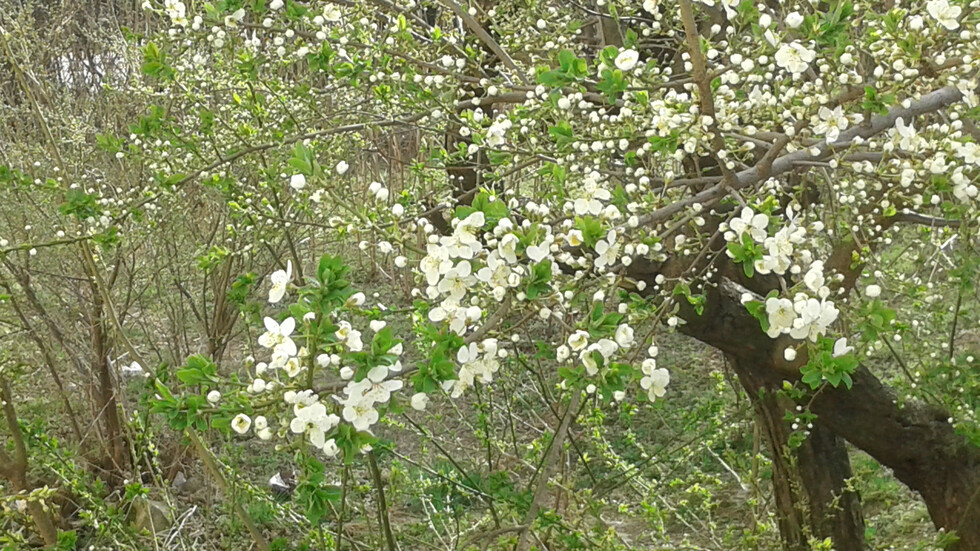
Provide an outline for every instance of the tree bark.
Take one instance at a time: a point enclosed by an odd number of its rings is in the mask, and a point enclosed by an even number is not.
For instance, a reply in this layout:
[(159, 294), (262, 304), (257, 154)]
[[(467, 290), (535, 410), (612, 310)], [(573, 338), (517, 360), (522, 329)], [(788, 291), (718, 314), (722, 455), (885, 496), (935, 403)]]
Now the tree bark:
[(93, 301), (90, 318), (93, 371), (98, 379), (92, 383), (97, 385), (94, 394), (97, 398), (95, 415), (97, 419), (101, 416), (104, 428), (108, 454), (106, 470), (113, 479), (123, 480), (127, 464), (125, 443), (120, 420), (115, 388), (108, 359), (108, 350), (101, 296), (95, 288), (96, 283), (92, 282)]
[(858, 493), (849, 490), (846, 482), (852, 475), (849, 458), (843, 441), (818, 421), (811, 430), (809, 437), (794, 451), (788, 445), (792, 429), (785, 420), (785, 413), (795, 406), (790, 400), (779, 397), (778, 388), (771, 388), (753, 374), (754, 364), (729, 355), (728, 359), (753, 404), (766, 441), (770, 450), (773, 470), (773, 491), (777, 509), (780, 533), (785, 549), (792, 551), (809, 551), (808, 537), (820, 539), (831, 538), (837, 551), (860, 551), (864, 549), (864, 522)]
[[(899, 480), (920, 494), (936, 527), (956, 532), (960, 542), (952, 549), (963, 551), (980, 548), (980, 449), (955, 432), (947, 421), (948, 413), (940, 408), (913, 401), (899, 407), (896, 393), (863, 366), (854, 373), (852, 389), (826, 387), (814, 397), (810, 406), (819, 419), (818, 423), (835, 435), (845, 439), (891, 469)], [(747, 290), (729, 279), (722, 279), (718, 286), (706, 290), (707, 300), (703, 313), (698, 316), (688, 304), (681, 304), (680, 316), (686, 321), (681, 331), (730, 355), (742, 366), (742, 373), (754, 379), (761, 387), (780, 388), (784, 381), (798, 382), (800, 359), (790, 363), (783, 359), (782, 352), (789, 342), (788, 337), (773, 340), (766, 335), (740, 302), (740, 295)], [(815, 454), (801, 463), (819, 464), (824, 454)], [(819, 471), (813, 471), (815, 481), (820, 479)], [(845, 473), (831, 475), (835, 478)]]
[[(7, 479), (15, 492), (31, 492), (35, 487), (28, 478), (28, 461), (27, 450), (13, 403), (13, 396), (8, 381), (0, 375), (0, 407), (12, 440), (14, 457), (10, 457), (5, 450), (5, 446), (0, 447), (0, 475)], [(49, 513), (41, 503), (35, 500), (27, 500), (26, 508), (33, 520), (45, 546), (53, 548), (57, 544), (58, 532), (53, 520)]]

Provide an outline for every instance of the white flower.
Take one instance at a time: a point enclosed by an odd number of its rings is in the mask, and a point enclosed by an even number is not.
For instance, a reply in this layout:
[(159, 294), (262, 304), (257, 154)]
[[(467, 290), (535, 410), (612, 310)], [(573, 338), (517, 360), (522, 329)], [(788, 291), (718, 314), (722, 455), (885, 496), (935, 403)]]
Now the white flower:
[(610, 267), (615, 264), (619, 254), (620, 246), (616, 241), (617, 235), (615, 230), (611, 230), (604, 239), (600, 240), (596, 243), (595, 250), (598, 255), (594, 262), (596, 268)]
[(966, 202), (976, 197), (980, 196), (980, 189), (977, 185), (970, 183), (969, 179), (963, 178), (959, 179), (954, 176), (953, 187), (952, 191), (954, 196), (961, 201)]
[(449, 258), (448, 249), (434, 244), (428, 244), (427, 247), (428, 254), (420, 261), (419, 269), (425, 277), (429, 285), (436, 285), (439, 281), (441, 276), (446, 273), (453, 267), (453, 263)]
[(550, 244), (547, 240), (539, 245), (528, 246), (525, 250), (525, 254), (529, 257), (528, 258), (534, 262), (539, 262), (549, 255), (550, 249)]
[(427, 394), (423, 392), (418, 392), (412, 396), (411, 400), (410, 400), (412, 408), (419, 411), (425, 410), (429, 401), (429, 398)]
[(318, 401), (304, 407), (294, 406), (294, 412), (296, 416), (290, 423), (290, 430), (296, 434), (305, 434), (309, 437), (311, 445), (321, 449), (325, 443), (325, 435), (340, 422), (339, 417), (333, 414), (327, 414), (326, 406)]
[(506, 132), (512, 125), (511, 121), (507, 120), (493, 122), (494, 123), (487, 129), (486, 142), (490, 147), (498, 147), (502, 145), (506, 142)]
[(895, 128), (889, 133), (894, 137), (898, 137), (898, 144), (900, 148), (905, 151), (913, 151), (924, 143), (924, 139), (918, 135), (912, 123), (907, 125), (902, 117), (896, 118)]
[(744, 207), (741, 212), (739, 217), (735, 218), (729, 223), (729, 227), (733, 230), (739, 239), (728, 239), (731, 241), (740, 241), (742, 234), (748, 232), (755, 242), (763, 243), (768, 234), (767, 228), (768, 228), (769, 219), (767, 215), (762, 213), (755, 214), (750, 207)]
[(841, 131), (847, 128), (849, 122), (841, 107), (839, 106), (832, 110), (825, 106), (821, 106), (818, 113), (820, 121), (814, 128), (814, 133), (825, 135), (827, 143), (831, 143), (837, 140)]
[(359, 292), (352, 295), (347, 299), (345, 306), (350, 307), (358, 307), (364, 304), (366, 298), (363, 292)]
[(819, 336), (823, 334), (829, 326), (837, 319), (839, 312), (831, 301), (808, 298), (794, 303), (794, 309), (800, 316), (793, 321), (793, 327), (790, 331), (790, 336), (799, 340), (809, 338), (812, 342), (816, 342)]
[(305, 175), (301, 174), (295, 174), (291, 176), (289, 184), (292, 188), (298, 191), (303, 189), (306, 185), (306, 180)]
[(270, 9), (274, 10), (278, 10), (282, 8), (284, 4), (284, 0), (272, 0), (269, 5)]
[(765, 306), (768, 317), (769, 327), (767, 333), (770, 338), (775, 338), (781, 334), (790, 330), (796, 317), (793, 302), (785, 298), (771, 297), (766, 300)]
[(363, 350), (363, 343), (361, 337), (361, 332), (356, 330), (350, 330), (345, 342), (351, 352), (359, 352)]
[(392, 393), (401, 389), (404, 383), (400, 380), (385, 380), (389, 373), (388, 366), (376, 366), (369, 371), (367, 377), (357, 384), (363, 385), (364, 389), (362, 393), (362, 398), (372, 403), (385, 403), (389, 401)]
[(612, 356), (616, 351), (619, 347), (617, 343), (610, 339), (605, 338), (600, 340), (592, 346), (598, 349), (604, 358), (608, 358)]
[(498, 250), (500, 257), (510, 264), (517, 264), (516, 250), (519, 243), (519, 238), (514, 233), (508, 233), (502, 237), (498, 245)]
[(657, 368), (657, 363), (655, 358), (646, 358), (641, 364), (641, 370), (644, 375), (652, 375)]
[(286, 360), (280, 367), (290, 378), (296, 377), (299, 373), (303, 371), (304, 367), (300, 362), (298, 357), (291, 357)]
[(450, 325), (450, 330), (459, 335), (465, 334), (467, 324), (479, 320), (482, 316), (482, 311), (478, 306), (474, 306), (467, 308), (459, 305), (448, 299), (428, 313), (429, 320), (437, 323), (448, 320)]
[(568, 344), (573, 351), (579, 351), (583, 349), (588, 345), (589, 335), (586, 331), (578, 330), (567, 338)]
[(245, 15), (245, 11), (242, 7), (232, 14), (224, 17), (224, 23), (226, 27), (233, 28), (237, 27), (237, 23), (241, 22)]
[(782, 44), (774, 57), (778, 66), (788, 70), (795, 75), (803, 73), (809, 67), (809, 63), (815, 59), (815, 53), (796, 41), (788, 44)]
[(295, 327), (295, 320), (291, 317), (287, 318), (280, 324), (270, 317), (264, 317), (264, 324), (267, 331), (261, 335), (258, 340), (258, 344), (266, 348), (270, 348), (279, 353), (289, 356), (295, 356), (297, 353), (297, 347), (290, 337)]
[(930, 0), (927, 4), (927, 10), (929, 14), (948, 30), (952, 31), (959, 27), (959, 23), (957, 19), (962, 12), (962, 8), (958, 6), (950, 6), (948, 0)]
[(476, 278), (472, 273), (472, 268), (469, 261), (463, 260), (447, 272), (444, 277), (438, 284), (437, 288), (440, 293), (448, 294), (449, 298), (457, 301), (463, 298), (470, 287), (476, 282)]
[(670, 378), (668, 370), (664, 368), (652, 369), (652, 372), (640, 379), (640, 384), (643, 389), (647, 391), (649, 400), (653, 402), (658, 398), (664, 396), (666, 392), (666, 388), (669, 384)]
[(340, 450), (335, 441), (335, 439), (331, 438), (325, 442), (322, 448), (323, 453), (328, 457), (334, 457), (338, 454)]
[(639, 55), (637, 51), (632, 49), (628, 49), (619, 53), (614, 62), (617, 68), (623, 71), (630, 71), (636, 66), (639, 59)]
[(804, 276), (804, 283), (812, 292), (816, 293), (820, 292), (820, 289), (824, 286), (825, 280), (823, 272), (823, 261), (818, 260), (812, 263), (809, 270)]
[(624, 324), (617, 327), (614, 338), (616, 342), (620, 347), (629, 348), (632, 344), (634, 340), (634, 330), (629, 326)]
[(840, 338), (835, 341), (833, 352), (833, 357), (839, 357), (844, 355), (854, 350), (854, 347), (847, 345), (847, 338)]
[(248, 431), (251, 426), (252, 421), (249, 416), (248, 416), (243, 413), (239, 413), (231, 422), (231, 428), (239, 434), (244, 434)]
[(329, 5), (324, 8), (323, 16), (326, 21), (333, 22), (337, 22), (341, 20), (342, 14), (338, 7), (333, 5)]
[(785, 21), (786, 25), (791, 28), (794, 29), (798, 28), (804, 21), (804, 17), (797, 11), (794, 11), (786, 15)]
[(208, 402), (212, 404), (216, 404), (220, 401), (221, 397), (221, 393), (217, 390), (212, 390), (207, 394), (207, 398)]
[(876, 298), (880, 296), (881, 292), (881, 287), (875, 284), (870, 284), (865, 289), (865, 294), (870, 298)]
[(263, 392), (266, 388), (266, 382), (260, 378), (255, 378), (252, 382), (247, 389), (248, 392), (257, 394)]
[(599, 371), (598, 362), (597, 362), (594, 354), (596, 350), (595, 344), (582, 351), (580, 355), (580, 359), (586, 369), (586, 373), (591, 376), (596, 375)]
[(570, 355), (570, 351), (569, 347), (565, 345), (562, 345), (557, 348), (556, 353), (556, 360), (559, 362), (564, 362)]
[(980, 165), (980, 144), (973, 142), (967, 142), (963, 143), (959, 142), (953, 142), (952, 146), (956, 151), (957, 155), (963, 158), (964, 162), (968, 164), (975, 164)]
[(262, 430), (268, 427), (268, 422), (266, 417), (260, 415), (255, 418), (254, 423), (256, 430)]
[(784, 351), (784, 359), (789, 362), (791, 362), (795, 360), (797, 356), (797, 351), (791, 347), (787, 347)]
[(504, 288), (510, 286), (510, 277), (513, 272), (511, 268), (501, 257), (498, 251), (494, 250), (488, 255), (486, 263), (487, 265), (479, 270), (476, 275), (477, 279), (495, 288)]
[(269, 292), (269, 303), (277, 303), (282, 299), (285, 294), (287, 285), (291, 279), (292, 275), (291, 261), (287, 260), (287, 265), (286, 270), (279, 270), (270, 275), (271, 286)]
[(342, 161), (338, 162), (335, 168), (337, 173), (341, 175), (345, 174), (349, 169), (349, 165), (346, 161)]
[(659, 0), (644, 0), (643, 5), (643, 9), (649, 13), (654, 14), (656, 13), (657, 7)]
[(378, 410), (374, 409), (373, 405), (362, 399), (354, 400), (352, 396), (347, 402), (342, 413), (344, 420), (352, 424), (355, 429), (359, 431), (365, 431), (378, 421), (379, 417)]

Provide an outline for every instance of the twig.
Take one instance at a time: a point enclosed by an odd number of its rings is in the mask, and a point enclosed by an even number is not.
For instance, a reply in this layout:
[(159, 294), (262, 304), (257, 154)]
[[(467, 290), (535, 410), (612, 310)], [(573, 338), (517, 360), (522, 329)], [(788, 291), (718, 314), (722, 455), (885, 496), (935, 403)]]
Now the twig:
[(568, 429), (571, 423), (577, 415), (582, 396), (582, 390), (574, 389), (572, 393), (567, 409), (553, 438), (546, 456), (543, 461), (538, 480), (533, 495), (532, 501), (525, 518), (526, 527), (521, 533), (517, 547), (517, 551), (526, 551), (530, 543), (528, 539), (531, 532), (530, 527), (537, 517), (540, 510), (548, 488), (548, 483), (557, 461), (561, 455)]
[(374, 450), (373, 450), (367, 454), (368, 456), (368, 462), (377, 496), (379, 523), (385, 537), (388, 551), (396, 551), (397, 549), (391, 528), (387, 509), (387, 505), (380, 470), (377, 464)]
[(210, 451), (206, 448), (194, 428), (188, 427), (185, 431), (207, 470), (224, 494), (229, 498), (231, 507), (238, 518), (243, 523), (250, 534), (257, 548), (261, 551), (271, 551), (270, 545), (248, 514), (238, 503), (231, 498), (230, 486), (211, 455)]

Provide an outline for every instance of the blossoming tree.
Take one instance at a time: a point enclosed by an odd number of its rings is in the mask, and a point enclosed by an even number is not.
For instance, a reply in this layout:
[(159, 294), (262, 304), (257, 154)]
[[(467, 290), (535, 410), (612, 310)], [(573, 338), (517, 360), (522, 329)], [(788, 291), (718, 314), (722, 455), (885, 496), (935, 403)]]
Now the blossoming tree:
[[(142, 47), (141, 74), (127, 85), (153, 105), (128, 134), (105, 139), (105, 148), (151, 176), (140, 196), (100, 207), (120, 225), (164, 202), (180, 204), (201, 188), (218, 197), (228, 213), (222, 232), (246, 254), (264, 247), (279, 269), (245, 285), (266, 304), (252, 314), (246, 380), (220, 376), (214, 355), (194, 355), (175, 373), (179, 382), (156, 381), (153, 408), (200, 445), (197, 432), (213, 427), (293, 447), (306, 468), (298, 491), (314, 524), (347, 501), (322, 479), (323, 469), (346, 473), (352, 461), (368, 461), (382, 510), (385, 498), (376, 456), (388, 446), (380, 432), (435, 404), (481, 404), (502, 374), (533, 362), (544, 375), (555, 418), (522, 514), (503, 519), (487, 499), (495, 535), (514, 533), (518, 550), (530, 549), (546, 526), (549, 485), (582, 408), (670, 400), (670, 382), (685, 375), (657, 363), (665, 334), (681, 332), (721, 350), (751, 400), (771, 451), (780, 534), (787, 549), (809, 549), (810, 540), (829, 538), (837, 550), (864, 549), (864, 524), (844, 442), (869, 453), (924, 499), (933, 522), (961, 549), (980, 548), (980, 435), (976, 421), (978, 356), (962, 334), (977, 322), (980, 149), (978, 82), (980, 15), (976, 2), (782, 2), (662, 0), (587, 3), (373, 0), (363, 2), (221, 1), (211, 4), (147, 0), (142, 7), (169, 27), (155, 37), (132, 37)], [(389, 308), (369, 289), (353, 289), (348, 258), (310, 253), (329, 240), (350, 240), (383, 271), (407, 286), (414, 308)], [(137, 359), (144, 355), (119, 323), (120, 346)], [(380, 523), (389, 550), (397, 537), (385, 516)], [(909, 342), (918, 348), (914, 366), (902, 349)], [(79, 216), (90, 236), (106, 230)]]

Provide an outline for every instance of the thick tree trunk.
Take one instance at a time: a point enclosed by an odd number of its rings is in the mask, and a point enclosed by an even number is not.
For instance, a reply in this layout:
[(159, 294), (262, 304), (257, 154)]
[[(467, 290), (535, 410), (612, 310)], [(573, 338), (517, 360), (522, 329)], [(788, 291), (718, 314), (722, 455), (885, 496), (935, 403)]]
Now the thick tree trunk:
[[(957, 549), (962, 551), (980, 549), (980, 449), (955, 432), (947, 421), (948, 413), (939, 408), (916, 402), (907, 403), (899, 407), (896, 394), (863, 366), (853, 376), (852, 389), (826, 387), (812, 399), (811, 410), (819, 417), (819, 423), (835, 435), (846, 439), (892, 470), (898, 479), (921, 495), (936, 526), (956, 533), (960, 540)], [(783, 361), (782, 352), (790, 341), (784, 339), (772, 340), (762, 332), (758, 323), (739, 302), (745, 289), (724, 278), (718, 288), (707, 289), (708, 298), (702, 316), (683, 303), (680, 314), (687, 323), (680, 328), (683, 332), (723, 351), (737, 360), (744, 374), (753, 377), (761, 387), (780, 388), (784, 380), (795, 381), (799, 379), (799, 359), (794, 363)], [(809, 461), (814, 465), (826, 460), (816, 453)]]
[(921, 495), (936, 526), (956, 532), (959, 539), (958, 550), (980, 550), (980, 449), (955, 432), (948, 422), (949, 412), (921, 403), (907, 403), (900, 408), (894, 391), (883, 384), (863, 366), (856, 372), (852, 389), (829, 389), (817, 396), (811, 408), (829, 428), (893, 470), (896, 477)]
[(859, 496), (847, 488), (846, 480), (852, 476), (849, 459), (844, 442), (822, 424), (817, 424), (811, 429), (809, 437), (797, 448), (792, 451), (788, 446), (791, 430), (785, 419), (785, 413), (796, 405), (786, 399), (781, 399), (776, 388), (770, 387), (753, 374), (753, 364), (729, 355), (729, 360), (755, 407), (757, 418), (770, 450), (773, 470), (773, 490), (777, 508), (780, 533), (786, 550), (810, 550), (808, 540), (811, 536), (820, 539), (831, 538), (837, 551), (860, 551), (864, 549), (864, 525)]

